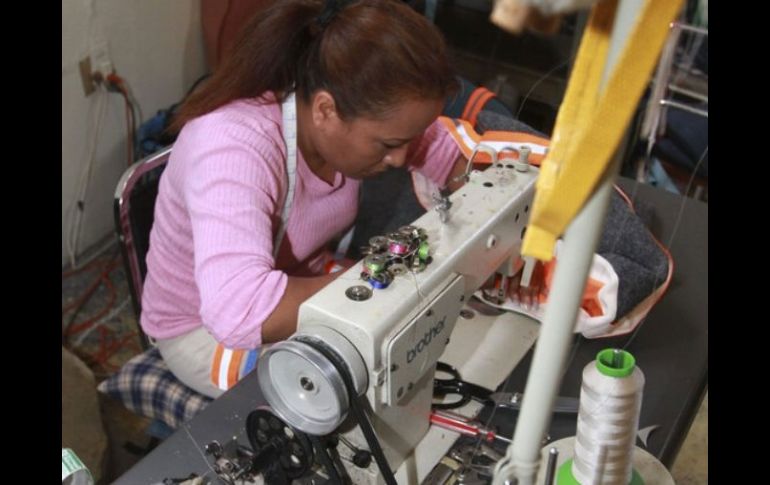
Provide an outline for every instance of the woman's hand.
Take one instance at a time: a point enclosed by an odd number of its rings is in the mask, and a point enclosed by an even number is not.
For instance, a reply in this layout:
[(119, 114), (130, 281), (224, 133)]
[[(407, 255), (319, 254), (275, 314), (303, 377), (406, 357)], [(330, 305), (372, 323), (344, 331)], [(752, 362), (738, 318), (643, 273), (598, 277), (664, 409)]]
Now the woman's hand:
[(460, 154), (453, 164), (453, 167), (447, 178), (446, 186), (451, 193), (463, 186), (465, 182), (464, 175), (466, 171), (467, 164), (467, 160), (464, 155)]

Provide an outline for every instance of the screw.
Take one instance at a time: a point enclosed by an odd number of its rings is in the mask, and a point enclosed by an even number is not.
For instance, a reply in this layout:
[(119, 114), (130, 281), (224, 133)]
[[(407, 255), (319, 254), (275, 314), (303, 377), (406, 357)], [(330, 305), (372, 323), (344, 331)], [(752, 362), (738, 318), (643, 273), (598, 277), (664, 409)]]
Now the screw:
[(308, 378), (303, 376), (300, 380), (300, 384), (303, 389), (307, 391), (311, 391), (314, 390), (314, 385), (312, 381)]

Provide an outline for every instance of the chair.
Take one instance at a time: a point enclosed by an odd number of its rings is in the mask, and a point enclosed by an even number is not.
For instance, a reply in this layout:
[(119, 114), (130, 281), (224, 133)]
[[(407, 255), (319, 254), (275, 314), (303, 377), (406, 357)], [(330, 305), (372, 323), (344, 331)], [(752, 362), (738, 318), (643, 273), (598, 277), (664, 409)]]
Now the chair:
[[(144, 278), (146, 274), (146, 266), (145, 257), (149, 248), (149, 237), (154, 215), (154, 205), (158, 189), (158, 184), (171, 152), (171, 148), (166, 148), (134, 164), (125, 171), (117, 185), (113, 204), (115, 224), (134, 311), (138, 319), (141, 313), (141, 298)], [(139, 327), (143, 350), (149, 349), (149, 340)]]
[[(130, 360), (116, 373), (98, 386), (100, 391), (121, 401), (125, 407), (136, 413), (153, 419), (147, 434), (157, 439), (164, 439), (181, 424), (190, 419), (207, 405), (211, 399), (187, 387), (172, 374), (156, 349), (138, 326), (144, 352)], [(138, 322), (141, 312), (142, 285), (147, 271), (145, 258), (149, 248), (149, 237), (154, 215), (154, 208), (159, 182), (171, 152), (170, 146), (135, 163), (125, 171), (117, 186), (114, 199), (114, 210), (115, 224), (134, 311)]]

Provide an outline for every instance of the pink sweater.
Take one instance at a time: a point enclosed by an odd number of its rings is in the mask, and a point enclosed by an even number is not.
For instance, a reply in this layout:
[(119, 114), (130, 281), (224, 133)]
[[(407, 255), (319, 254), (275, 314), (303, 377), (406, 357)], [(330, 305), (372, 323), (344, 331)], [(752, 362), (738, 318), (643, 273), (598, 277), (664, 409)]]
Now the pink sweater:
[[(320, 275), (326, 256), (326, 246), (331, 239), (349, 229), (356, 215), (360, 182), (336, 173), (333, 187), (313, 174), (298, 150), (295, 196), (277, 259), (273, 258), (273, 241), (280, 222), (284, 199), (288, 184), (285, 168), (285, 145), (283, 140), (281, 106), (273, 101), (239, 100), (187, 123), (179, 136), (160, 182), (147, 261), (148, 270), (143, 289), (141, 324), (146, 334), (159, 339), (176, 337), (203, 325), (219, 341), (229, 348), (255, 348), (261, 344), (261, 327), (280, 301), (287, 285), (287, 275)], [(459, 152), (445, 128), (435, 121), (427, 130), (409, 162), (411, 166), (438, 184), (444, 183)]]

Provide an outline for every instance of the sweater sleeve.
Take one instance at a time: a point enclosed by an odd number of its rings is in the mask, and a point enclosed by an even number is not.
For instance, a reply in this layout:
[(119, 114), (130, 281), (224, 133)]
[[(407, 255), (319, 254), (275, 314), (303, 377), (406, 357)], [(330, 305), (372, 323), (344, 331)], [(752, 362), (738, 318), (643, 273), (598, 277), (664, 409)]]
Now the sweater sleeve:
[(461, 152), (444, 125), (440, 123), (437, 119), (428, 127), (421, 137), (413, 142), (409, 150), (408, 157), (409, 169), (418, 171), (439, 186), (443, 186)]
[(261, 327), (283, 297), (288, 280), (286, 274), (276, 269), (273, 254), (273, 229), (286, 188), (283, 145), (251, 127), (224, 119), (209, 118), (192, 122), (184, 129), (186, 137), (174, 146), (181, 156), (188, 157), (188, 167), (183, 188), (192, 228), (194, 247), (194, 273), (201, 300), (200, 314), (203, 324), (215, 338), (229, 348), (254, 348), (261, 345)]

